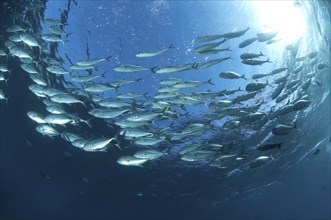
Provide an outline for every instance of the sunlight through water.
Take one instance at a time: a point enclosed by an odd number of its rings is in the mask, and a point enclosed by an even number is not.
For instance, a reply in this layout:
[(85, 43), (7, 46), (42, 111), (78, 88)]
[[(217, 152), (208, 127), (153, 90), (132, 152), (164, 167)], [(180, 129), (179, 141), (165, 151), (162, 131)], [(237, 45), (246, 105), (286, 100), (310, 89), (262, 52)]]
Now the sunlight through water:
[(306, 21), (303, 13), (294, 1), (280, 1), (253, 1), (253, 4), (256, 11), (256, 15), (258, 20), (264, 27), (269, 28), (278, 32), (277, 38), (282, 40), (288, 43), (291, 43), (303, 37), (305, 37), (306, 33)]

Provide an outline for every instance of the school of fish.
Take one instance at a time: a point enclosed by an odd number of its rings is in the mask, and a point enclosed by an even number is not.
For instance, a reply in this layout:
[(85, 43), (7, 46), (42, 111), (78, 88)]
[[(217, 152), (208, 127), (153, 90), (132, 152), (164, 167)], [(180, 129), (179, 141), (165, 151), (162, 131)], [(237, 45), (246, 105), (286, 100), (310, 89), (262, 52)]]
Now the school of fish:
[[(45, 105), (44, 112), (32, 110), (26, 113), (35, 123), (37, 132), (52, 138), (62, 138), (73, 146), (87, 152), (106, 152), (116, 148), (123, 153), (117, 160), (118, 164), (129, 166), (143, 166), (149, 162), (171, 157), (190, 163), (200, 163), (219, 168), (232, 168), (245, 163), (252, 169), (262, 166), (275, 160), (272, 153), (290, 147), (286, 142), (263, 141), (258, 145), (250, 148), (227, 143), (205, 141), (203, 136), (222, 132), (239, 130), (245, 128), (256, 130), (263, 129), (267, 123), (289, 115), (294, 112), (304, 111), (315, 103), (310, 96), (315, 87), (323, 88), (324, 83), (319, 78), (323, 71), (328, 70), (330, 63), (320, 57), (320, 51), (308, 51), (304, 57), (296, 57), (296, 52), (300, 46), (300, 40), (285, 47), (284, 51), (291, 55), (291, 62), (284, 66), (279, 66), (265, 73), (248, 74), (236, 72), (232, 69), (224, 69), (221, 64), (230, 60), (237, 60), (243, 65), (257, 66), (262, 65), (270, 65), (273, 61), (262, 52), (244, 50), (250, 45), (265, 43), (269, 45), (278, 42), (276, 31), (261, 33), (252, 33), (249, 27), (220, 34), (200, 36), (195, 39), (196, 47), (193, 52), (199, 55), (215, 55), (219, 57), (202, 62), (177, 64), (166, 66), (144, 66), (126, 63), (118, 65), (109, 72), (97, 73), (97, 65), (102, 62), (112, 63), (112, 56), (97, 58), (81, 59), (64, 67), (63, 60), (50, 53), (50, 44), (61, 46), (67, 43), (68, 34), (65, 30), (65, 25), (59, 19), (51, 18), (43, 19), (48, 30), (48, 34), (40, 35), (31, 32), (31, 23), (22, 19), (7, 28), (9, 39), (1, 39), (0, 50), (0, 79), (2, 86), (0, 92), (0, 101), (9, 102), (11, 95), (5, 93), (7, 82), (13, 72), (7, 65), (8, 57), (20, 60), (20, 68), (26, 72), (32, 80), (29, 88)], [(203, 81), (177, 79), (170, 74), (177, 72), (188, 72), (211, 67), (216, 65), (220, 68), (216, 74), (229, 84), (234, 80), (242, 80), (246, 82), (246, 87), (217, 91), (205, 91), (186, 93), (185, 89), (203, 86), (214, 87), (215, 83), (210, 78)], [(160, 80), (157, 93), (151, 97), (148, 93), (140, 94), (134, 91), (121, 93), (121, 88), (129, 84), (141, 85), (142, 78), (105, 81), (110, 74), (133, 73), (137, 76), (140, 72), (150, 72), (151, 76), (166, 75), (167, 78)], [(97, 137), (79, 132), (78, 126), (87, 126), (93, 129), (93, 121), (97, 118), (119, 128), (117, 135)], [(293, 119), (284, 124), (279, 123), (270, 130), (271, 135), (283, 137), (293, 132), (301, 132), (297, 123), (301, 118)], [(167, 52), (174, 49), (174, 44), (149, 51), (144, 51), (131, 55), (141, 59), (147, 59), (157, 56), (167, 56)], [(203, 122), (190, 122), (190, 106), (200, 106), (208, 109), (208, 114), (203, 116)], [(224, 43), (235, 38), (243, 39), (236, 49), (242, 51), (240, 57), (235, 57), (230, 48), (219, 48)], [(50, 85), (49, 76), (65, 80), (70, 85), (63, 89)], [(136, 151), (130, 154), (126, 153), (127, 146), (123, 145), (122, 139), (133, 144)], [(79, 112), (69, 112), (72, 106), (78, 107), (90, 116), (83, 118)], [(260, 156), (256, 157), (249, 156), (252, 151), (260, 152)], [(111, 97), (104, 94), (113, 93)], [(274, 102), (272, 107), (266, 107)], [(102, 79), (102, 83), (95, 81)]]

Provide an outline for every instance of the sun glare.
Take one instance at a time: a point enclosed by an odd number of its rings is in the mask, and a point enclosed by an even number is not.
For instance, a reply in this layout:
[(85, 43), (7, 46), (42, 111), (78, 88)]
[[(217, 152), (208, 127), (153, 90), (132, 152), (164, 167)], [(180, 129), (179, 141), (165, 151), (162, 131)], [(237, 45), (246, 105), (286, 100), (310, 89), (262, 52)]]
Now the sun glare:
[(306, 32), (306, 23), (305, 18), (299, 6), (295, 6), (294, 1), (264, 0), (266, 1), (253, 1), (254, 6), (256, 11), (257, 19), (259, 20), (260, 24), (267, 28), (278, 31), (277, 39), (281, 39), (284, 41), (289, 43), (299, 39), (300, 38), (305, 36)]

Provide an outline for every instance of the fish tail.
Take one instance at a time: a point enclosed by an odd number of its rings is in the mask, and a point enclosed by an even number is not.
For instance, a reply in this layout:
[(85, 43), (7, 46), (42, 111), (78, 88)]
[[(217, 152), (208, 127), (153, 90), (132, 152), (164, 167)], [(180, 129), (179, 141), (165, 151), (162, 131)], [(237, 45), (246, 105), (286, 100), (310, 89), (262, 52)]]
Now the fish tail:
[[(243, 74), (241, 78), (242, 78), (246, 80), (248, 80), (245, 76), (245, 74)], [(239, 90), (240, 92), (240, 88), (239, 86)]]
[(211, 77), (207, 82), (208, 84), (215, 85), (212, 81)]
[(90, 119), (89, 117), (89, 119), (85, 121), (86, 120), (82, 121), (87, 124), (86, 125), (90, 127), (91, 128), (92, 128), (91, 121), (93, 118), (92, 116)]
[(147, 97), (148, 92), (146, 92), (143, 94), (144, 98), (148, 99), (148, 95)]
[(105, 78), (105, 74), (108, 72), (106, 70), (105, 72), (101, 74), (101, 77)]
[(273, 63), (273, 62), (269, 60), (269, 58), (265, 61), (268, 63)]
[(149, 69), (154, 73), (156, 73), (157, 67), (157, 66), (153, 67)]
[(232, 51), (230, 48), (230, 46), (225, 49), (227, 51)]
[(174, 44), (170, 44), (168, 48), (171, 49), (175, 48)]
[(113, 56), (109, 56), (104, 59), (109, 62), (110, 62), (110, 58)]

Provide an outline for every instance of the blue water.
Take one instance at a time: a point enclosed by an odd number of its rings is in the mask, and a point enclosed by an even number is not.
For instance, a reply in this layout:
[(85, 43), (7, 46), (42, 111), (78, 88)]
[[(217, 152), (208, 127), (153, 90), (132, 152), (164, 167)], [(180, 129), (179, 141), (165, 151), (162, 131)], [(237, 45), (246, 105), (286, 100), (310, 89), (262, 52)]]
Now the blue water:
[[(326, 63), (329, 67), (318, 72), (316, 78), (322, 82), (322, 87), (311, 85), (309, 97), (312, 103), (307, 109), (286, 115), (269, 122), (259, 129), (224, 130), (220, 127), (224, 121), (215, 122), (216, 129), (204, 135), (190, 138), (184, 142), (162, 143), (161, 149), (170, 149), (168, 156), (147, 163), (142, 167), (121, 166), (115, 161), (122, 155), (134, 152), (137, 148), (127, 141), (122, 151), (113, 148), (107, 152), (84, 152), (58, 137), (52, 138), (41, 135), (35, 131), (36, 124), (28, 118), (23, 110), (43, 111), (40, 98), (25, 98), (27, 93), (31, 94), (20, 76), (8, 81), (8, 87), (1, 81), (1, 88), (8, 94), (9, 102), (1, 102), (1, 198), (0, 219), (330, 219), (330, 39), (330, 5), (323, 1), (298, 1), (297, 8), (303, 15), (306, 26), (306, 35), (302, 37), (297, 57), (304, 56), (313, 51), (318, 51), (319, 62)], [(78, 1), (77, 6), (72, 2), (65, 32), (70, 33), (64, 45), (59, 44), (59, 54), (65, 61), (63, 67), (68, 70), (70, 66), (65, 54), (74, 62), (87, 58), (87, 44), (91, 58), (101, 58), (112, 56), (111, 61), (97, 64), (98, 74), (107, 71), (106, 78), (94, 80), (105, 83), (114, 80), (143, 78), (138, 82), (119, 88), (120, 93), (128, 92), (147, 93), (150, 98), (156, 94), (161, 80), (171, 77), (204, 81), (211, 79), (215, 86), (205, 85), (191, 89), (185, 89), (183, 93), (245, 88), (247, 80), (226, 80), (219, 77), (221, 71), (232, 70), (250, 77), (254, 74), (269, 72), (278, 67), (296, 65), (288, 51), (284, 50), (285, 46), (298, 40), (283, 39), (275, 44), (268, 45), (256, 42), (243, 49), (238, 48), (239, 43), (251, 37), (266, 27), (253, 3), (246, 1)], [(250, 158), (236, 166), (225, 169), (210, 167), (207, 162), (188, 162), (181, 160), (178, 152), (182, 146), (195, 142), (221, 143), (225, 144), (234, 143), (234, 151), (238, 152), (244, 147)], [(112, 70), (118, 65), (133, 64), (145, 66), (149, 68), (199, 62), (231, 55), (232, 59), (209, 68), (159, 75), (149, 71), (134, 73), (117, 73)], [(242, 37), (229, 40), (219, 47), (233, 50), (214, 55), (194, 55), (194, 48), (204, 44), (195, 42), (197, 36), (219, 34), (248, 28), (250, 30)], [(255, 147), (266, 140), (281, 141), (286, 146), (271, 152), (275, 160), (259, 168), (249, 169), (248, 162), (259, 156), (271, 154), (258, 152)], [(206, 117), (211, 111), (204, 105), (186, 107), (190, 116), (173, 120), (173, 126), (179, 130), (190, 122), (208, 123)], [(274, 61), (260, 66), (241, 65), (239, 57), (243, 52), (261, 52)], [(277, 104), (267, 98), (274, 88), (272, 84), (244, 105), (254, 104), (259, 100), (266, 100), (260, 111), (268, 112), (287, 103)], [(278, 123), (289, 123), (298, 120), (298, 129), (284, 137), (273, 137), (269, 131)], [(83, 128), (75, 131), (89, 138), (109, 135), (113, 130), (111, 123), (107, 131), (96, 120), (93, 129)], [(47, 1), (44, 18), (60, 18), (60, 10), (66, 9), (68, 1)], [(134, 57), (138, 53), (167, 47), (172, 44), (176, 47), (161, 55), (146, 59)], [(307, 73), (313, 70), (304, 60), (305, 68), (299, 75), (303, 81)], [(116, 93), (112, 91), (103, 94), (104, 98), (115, 97)], [(169, 122), (163, 121), (154, 126), (168, 126)], [(50, 33), (44, 23), (42, 33)], [(9, 60), (15, 65), (19, 67), (19, 60)], [(275, 76), (268, 78), (271, 83)], [(65, 76), (69, 82), (71, 77)], [(316, 149), (321, 151), (316, 155)]]

